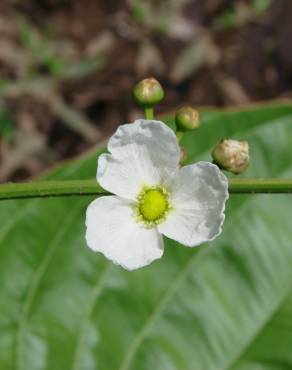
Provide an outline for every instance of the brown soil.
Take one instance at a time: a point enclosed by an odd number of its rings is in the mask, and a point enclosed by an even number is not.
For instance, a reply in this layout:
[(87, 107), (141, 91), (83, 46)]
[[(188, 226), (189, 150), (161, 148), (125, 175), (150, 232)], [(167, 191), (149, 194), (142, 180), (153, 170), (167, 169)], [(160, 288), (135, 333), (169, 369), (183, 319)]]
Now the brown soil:
[(290, 0), (269, 1), (221, 0), (120, 1), (108, 0), (1, 0), (0, 8), (0, 181), (21, 180), (36, 174), (61, 159), (71, 157), (100, 142), (113, 132), (118, 125), (130, 121), (142, 114), (132, 100), (131, 93), (134, 83), (147, 76), (155, 76), (165, 88), (166, 98), (157, 108), (158, 112), (166, 112), (182, 104), (223, 106), (244, 104), (261, 100), (292, 96), (292, 50), (290, 44), (292, 37), (292, 4)]

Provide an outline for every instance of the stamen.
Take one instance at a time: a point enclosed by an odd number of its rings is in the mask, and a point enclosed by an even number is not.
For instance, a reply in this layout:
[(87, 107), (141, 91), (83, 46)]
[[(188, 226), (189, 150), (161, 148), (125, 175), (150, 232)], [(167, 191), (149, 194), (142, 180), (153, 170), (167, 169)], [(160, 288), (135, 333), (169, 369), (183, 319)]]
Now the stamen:
[(165, 188), (161, 187), (145, 187), (141, 192), (137, 198), (136, 213), (137, 219), (142, 222), (148, 227), (154, 227), (158, 224), (165, 220), (165, 217), (171, 208), (169, 201), (169, 194)]

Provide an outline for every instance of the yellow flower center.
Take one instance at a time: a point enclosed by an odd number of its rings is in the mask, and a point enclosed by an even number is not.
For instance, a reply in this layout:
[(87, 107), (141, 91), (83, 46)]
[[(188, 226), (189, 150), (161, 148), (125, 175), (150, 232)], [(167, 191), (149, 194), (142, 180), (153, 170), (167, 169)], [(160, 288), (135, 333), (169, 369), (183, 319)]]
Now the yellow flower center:
[(168, 192), (164, 188), (160, 187), (151, 187), (149, 188), (144, 188), (138, 197), (138, 202), (136, 211), (138, 219), (149, 227), (153, 227), (164, 220), (166, 215), (170, 209), (169, 198)]

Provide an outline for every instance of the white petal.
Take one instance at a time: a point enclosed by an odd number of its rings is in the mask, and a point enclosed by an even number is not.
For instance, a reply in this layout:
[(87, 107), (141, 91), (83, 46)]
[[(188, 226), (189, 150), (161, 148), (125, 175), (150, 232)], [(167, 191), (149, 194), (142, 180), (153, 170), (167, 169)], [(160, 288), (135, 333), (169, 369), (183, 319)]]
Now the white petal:
[(190, 247), (198, 245), (204, 242), (212, 240), (218, 236), (221, 232), (224, 216), (225, 203), (228, 198), (228, 181), (224, 174), (219, 170), (217, 166), (207, 162), (198, 162), (197, 164), (186, 166), (180, 169), (172, 185), (172, 199), (173, 209), (167, 217), (165, 222), (158, 226), (158, 230), (163, 234), (185, 245)]
[(180, 149), (175, 134), (170, 128), (160, 121), (137, 120), (133, 123), (120, 126), (109, 141), (108, 148), (111, 154), (104, 154), (100, 156), (98, 163), (97, 180), (102, 187), (113, 193), (125, 198), (131, 199), (135, 199), (143, 185), (153, 186), (154, 185), (163, 184), (170, 173), (174, 171), (178, 166), (180, 157)]
[(148, 229), (137, 223), (133, 216), (133, 211), (130, 204), (118, 197), (114, 196), (105, 196), (95, 200), (88, 206), (86, 214), (86, 240), (89, 247), (94, 250), (102, 253), (116, 264), (120, 265), (129, 270), (137, 269), (144, 266), (161, 257), (163, 253), (163, 239), (156, 229)]

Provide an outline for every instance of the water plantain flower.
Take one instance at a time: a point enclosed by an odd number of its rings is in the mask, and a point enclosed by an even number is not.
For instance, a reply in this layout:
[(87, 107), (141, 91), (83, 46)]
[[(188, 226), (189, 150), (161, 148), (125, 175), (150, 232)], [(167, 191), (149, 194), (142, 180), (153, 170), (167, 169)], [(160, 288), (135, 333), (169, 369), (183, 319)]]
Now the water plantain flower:
[(179, 166), (180, 156), (180, 149), (174, 132), (162, 122), (158, 121), (140, 119), (133, 123), (120, 126), (109, 141), (108, 146), (109, 153), (100, 155), (98, 161), (97, 180), (101, 186), (116, 195), (103, 196), (93, 201), (88, 207), (86, 215), (86, 240), (89, 247), (95, 251), (103, 253), (105, 257), (129, 270), (140, 268), (163, 256), (163, 235), (175, 240), (188, 247), (193, 247), (216, 238), (220, 234), (224, 218), (225, 203), (228, 197), (228, 184), (225, 175), (214, 165), (208, 162), (200, 162), (182, 167)]

